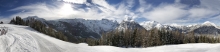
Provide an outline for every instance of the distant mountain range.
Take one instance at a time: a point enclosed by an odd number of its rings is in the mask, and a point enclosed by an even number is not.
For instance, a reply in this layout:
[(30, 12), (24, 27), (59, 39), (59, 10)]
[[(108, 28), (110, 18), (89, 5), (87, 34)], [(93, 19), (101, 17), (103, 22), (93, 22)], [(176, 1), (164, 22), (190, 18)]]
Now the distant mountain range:
[(102, 33), (110, 32), (111, 31), (116, 30), (137, 29), (144, 29), (149, 30), (153, 28), (164, 29), (168, 30), (179, 31), (183, 33), (194, 32), (195, 34), (210, 35), (219, 35), (220, 31), (220, 27), (211, 22), (207, 21), (201, 24), (197, 24), (185, 26), (179, 25), (168, 25), (160, 24), (159, 22), (153, 21), (146, 21), (140, 24), (134, 21), (130, 20), (125, 20), (119, 23), (116, 21), (106, 19), (98, 20), (94, 20), (78, 19), (79, 18), (73, 19), (66, 19), (50, 20), (46, 20), (42, 18), (40, 18), (36, 16), (30, 16), (26, 18), (24, 18), (24, 20), (28, 20), (32, 18), (33, 18), (40, 21), (46, 25), (52, 27), (54, 30), (63, 32), (66, 36), (70, 37), (81, 38), (100, 38), (102, 35)]
[(164, 25), (159, 23), (155, 21), (147, 21), (143, 23), (140, 24), (147, 30), (149, 30), (153, 28), (157, 28), (160, 29), (165, 28), (167, 30), (179, 31), (183, 33), (193, 32), (198, 35), (198, 34), (202, 35), (200, 34), (208, 35), (206, 34), (215, 35), (219, 35), (220, 31), (218, 30), (220, 30), (220, 26), (218, 26), (211, 22), (207, 21), (201, 24), (187, 25), (187, 26), (172, 24), (174, 25)]

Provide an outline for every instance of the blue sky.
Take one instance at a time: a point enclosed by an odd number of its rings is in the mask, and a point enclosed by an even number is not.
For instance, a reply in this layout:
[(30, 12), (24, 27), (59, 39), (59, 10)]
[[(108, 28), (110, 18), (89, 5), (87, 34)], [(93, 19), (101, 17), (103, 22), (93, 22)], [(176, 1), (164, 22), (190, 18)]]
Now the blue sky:
[(202, 23), (206, 21), (209, 21), (214, 23), (218, 25), (220, 24), (220, 9), (219, 4), (220, 6), (220, 0), (18, 0), (0, 0), (0, 20), (8, 22), (7, 20), (9, 20), (14, 17), (16, 16), (20, 16), (24, 18), (30, 16), (36, 16), (47, 19), (47, 20), (62, 19), (85, 18), (83, 19), (95, 19), (100, 20), (98, 19), (106, 18), (112, 20), (116, 20), (119, 22), (126, 19), (126, 18), (130, 18), (135, 21), (140, 23), (146, 21), (156, 21), (165, 24), (169, 24), (176, 23), (181, 25), (185, 25), (198, 23)]

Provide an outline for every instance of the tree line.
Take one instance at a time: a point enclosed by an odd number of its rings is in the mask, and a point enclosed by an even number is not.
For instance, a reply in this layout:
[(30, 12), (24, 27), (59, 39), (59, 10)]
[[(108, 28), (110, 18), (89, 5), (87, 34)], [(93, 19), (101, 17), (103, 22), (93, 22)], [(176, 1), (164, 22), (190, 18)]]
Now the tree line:
[(164, 45), (177, 44), (194, 43), (219, 43), (220, 41), (220, 39), (217, 37), (213, 37), (206, 35), (195, 35), (194, 32), (184, 33), (182, 33), (178, 31), (172, 31), (161, 29), (159, 29), (155, 28), (151, 30), (140, 29), (130, 30), (129, 29), (124, 31), (118, 31), (118, 30), (103, 34), (101, 38), (99, 39), (87, 39), (81, 40), (87, 43), (92, 46), (97, 45), (107, 45), (121, 47), (146, 47), (155, 46)]
[(50, 27), (45, 25), (46, 24), (42, 24), (44, 23), (38, 20), (36, 20), (33, 18), (28, 19), (24, 20), (20, 17), (18, 16), (17, 16), (11, 20), (9, 24), (21, 25), (28, 26), (29, 26), (34, 29), (38, 31), (39, 32), (43, 33), (49, 36), (54, 37), (61, 40), (66, 41), (68, 41), (67, 37), (61, 32), (57, 31)]

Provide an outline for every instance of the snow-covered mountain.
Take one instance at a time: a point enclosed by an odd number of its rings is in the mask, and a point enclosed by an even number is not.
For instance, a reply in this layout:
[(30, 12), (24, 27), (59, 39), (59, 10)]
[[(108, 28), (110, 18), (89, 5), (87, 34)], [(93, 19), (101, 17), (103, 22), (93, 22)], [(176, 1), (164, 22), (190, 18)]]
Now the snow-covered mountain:
[(220, 31), (218, 30), (220, 30), (219, 26), (218, 26), (211, 22), (207, 21), (206, 22), (199, 24), (190, 25), (186, 26), (176, 27), (178, 28), (185, 32), (189, 32), (192, 31), (197, 34), (208, 34), (215, 35), (219, 35)]
[(102, 34), (100, 33), (105, 32), (113, 30), (118, 26), (118, 22), (117, 21), (107, 20), (109, 19), (96, 20), (92, 20), (78, 19), (61, 19), (56, 21), (66, 22), (73, 25), (73, 26), (76, 25), (75, 22), (79, 22), (86, 26), (88, 29), (86, 30), (92, 30), (90, 31), (94, 32), (98, 34)]
[(130, 29), (129, 30), (139, 29), (143, 29), (144, 28), (140, 25), (138, 25), (140, 24), (134, 21), (124, 20), (120, 23), (120, 25), (115, 29), (120, 31), (124, 30), (123, 31)]
[(147, 30), (149, 30), (153, 28), (160, 28), (164, 26), (165, 25), (160, 24), (159, 22), (153, 21), (145, 21), (139, 24), (141, 25)]
[(188, 25), (186, 26), (175, 24), (167, 25), (161, 24), (155, 21), (146, 21), (141, 23), (140, 24), (147, 30), (151, 30), (149, 29), (156, 28), (161, 29), (162, 28), (168, 30), (179, 31), (185, 33), (192, 32), (192, 31), (197, 34), (206, 34), (219, 35), (220, 34), (220, 30), (219, 26), (218, 26), (211, 22), (207, 21), (201, 24)]
[(36, 16), (32, 16), (33, 17), (29, 16), (31, 17), (24, 18), (26, 21), (27, 19), (31, 21), (30, 19), (33, 19), (41, 21), (47, 25), (58, 31), (60, 31), (66, 34), (69, 34), (66, 36), (70, 37), (85, 38), (89, 38), (87, 37), (94, 38), (100, 38), (101, 34), (104, 33), (114, 30), (115, 30), (116, 26), (117, 28), (118, 26), (119, 25), (117, 21), (110, 20), (106, 19), (98, 20), (89, 20), (76, 18), (74, 19), (66, 19), (50, 20), (45, 20)]
[(136, 28), (150, 30), (153, 28), (164, 29), (168, 30), (177, 31), (184, 33), (192, 32), (192, 31), (196, 33), (197, 34), (211, 34), (216, 35), (220, 34), (219, 26), (218, 26), (211, 22), (207, 21), (201, 24), (197, 24), (185, 26), (181, 25), (174, 24), (168, 25), (162, 24), (158, 22), (154, 21), (146, 21), (139, 24), (140, 23), (135, 22), (135, 21), (128, 18), (119, 23), (116, 21), (105, 19), (99, 20), (95, 20), (79, 19), (80, 18), (72, 19), (67, 19), (49, 20), (44, 20), (43, 18), (39, 18), (36, 16), (30, 16), (26, 18), (24, 18), (24, 20), (28, 20), (35, 19), (40, 21), (48, 26), (49, 26), (58, 31), (65, 33), (65, 35), (69, 37), (69, 38), (73, 37), (80, 38), (99, 38), (103, 35), (100, 34), (108, 32), (115, 30), (119, 30), (134, 29), (138, 29)]
[(57, 39), (46, 35), (38, 32), (31, 28), (27, 26), (23, 26), (7, 24), (0, 24), (0, 27), (4, 27), (8, 28), (8, 32), (4, 35), (0, 35), (0, 52), (147, 52), (145, 51), (152, 52), (219, 52), (220, 44), (207, 44), (203, 43), (193, 44), (189, 44), (171, 45), (167, 45), (154, 47), (140, 48), (122, 48), (110, 46), (88, 46), (88, 44), (82, 43), (79, 44), (71, 43), (63, 41)]
[(141, 23), (140, 22), (141, 26), (143, 26), (146, 30), (150, 30), (154, 28), (161, 29), (171, 30), (175, 31), (176, 30), (180, 31), (180, 29), (176, 27), (181, 27), (178, 25), (165, 25), (155, 21), (145, 21)]
[(219, 26), (218, 26), (211, 22), (207, 21), (201, 24), (199, 24), (188, 26), (190, 29), (191, 30), (199, 34), (206, 34), (219, 35), (220, 34), (220, 30)]

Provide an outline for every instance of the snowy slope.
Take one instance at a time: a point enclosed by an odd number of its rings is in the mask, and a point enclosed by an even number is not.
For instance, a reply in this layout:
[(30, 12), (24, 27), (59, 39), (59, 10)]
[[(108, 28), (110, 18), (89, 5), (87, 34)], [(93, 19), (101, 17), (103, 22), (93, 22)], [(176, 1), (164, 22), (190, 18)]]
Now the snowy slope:
[(88, 46), (88, 45), (84, 43), (76, 44), (62, 41), (48, 36), (40, 33), (36, 31), (29, 27), (25, 26), (21, 26), (6, 24), (1, 24), (0, 27), (4, 27), (2, 26), (8, 27), (9, 30), (7, 34), (5, 35), (1, 35), (0, 38), (0, 52), (219, 52), (220, 46), (220, 44), (207, 44), (203, 43), (195, 44), (190, 44), (172, 45), (167, 45), (154, 47), (142, 48), (122, 48), (110, 46)]

